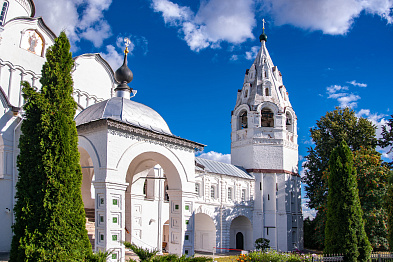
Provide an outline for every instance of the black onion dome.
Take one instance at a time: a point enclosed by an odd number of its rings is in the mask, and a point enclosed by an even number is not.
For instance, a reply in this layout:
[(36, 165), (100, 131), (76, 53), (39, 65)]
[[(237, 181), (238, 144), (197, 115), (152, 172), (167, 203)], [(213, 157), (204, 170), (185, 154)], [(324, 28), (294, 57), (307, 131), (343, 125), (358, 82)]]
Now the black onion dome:
[(132, 71), (128, 68), (127, 63), (127, 53), (125, 53), (123, 64), (120, 68), (117, 69), (114, 75), (115, 79), (119, 82), (121, 86), (125, 86), (133, 80), (133, 75)]
[(266, 43), (267, 39), (267, 35), (264, 33), (262, 33), (259, 38), (260, 40), (260, 42), (265, 41)]

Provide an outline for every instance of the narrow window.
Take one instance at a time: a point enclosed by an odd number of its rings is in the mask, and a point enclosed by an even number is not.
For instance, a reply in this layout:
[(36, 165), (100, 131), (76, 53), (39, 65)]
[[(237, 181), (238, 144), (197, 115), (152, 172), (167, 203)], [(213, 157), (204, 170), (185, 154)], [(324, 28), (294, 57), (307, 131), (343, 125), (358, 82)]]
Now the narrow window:
[(239, 119), (239, 123), (240, 129), (244, 129), (248, 127), (248, 124), (247, 111), (243, 111), (240, 115)]
[(195, 185), (195, 191), (198, 197), (199, 195), (200, 197), (200, 185), (201, 184), (197, 183)]
[(2, 26), (4, 24), (8, 8), (9, 3), (7, 2), (9, 1), (4, 1), (1, 11), (0, 18), (0, 26)]
[(211, 186), (211, 193), (210, 191), (211, 195), (210, 193), (211, 199), (213, 199), (215, 198), (215, 187), (213, 186)]
[(143, 189), (143, 195), (146, 195), (147, 191), (147, 179), (145, 179)]
[(164, 201), (169, 202), (169, 195), (167, 191), (168, 190), (169, 190), (168, 184), (167, 186), (166, 184), (164, 196)]
[(286, 115), (286, 130), (290, 132), (293, 132), (293, 125), (292, 125), (293, 123), (291, 115), (288, 112)]
[(242, 189), (241, 194), (241, 200), (244, 201), (246, 200), (246, 190), (244, 189)]
[(270, 200), (270, 195), (268, 193), (268, 200)]
[(246, 89), (244, 93), (244, 98), (247, 98), (248, 94), (248, 90)]
[(269, 235), (269, 228), (267, 226), (266, 230), (267, 228), (267, 235)]
[(260, 190), (262, 190), (262, 183), (260, 182), (259, 186), (260, 184)]
[(229, 201), (232, 200), (232, 188), (229, 187), (228, 190), (228, 199)]
[(267, 88), (265, 88), (265, 96), (269, 96), (269, 89)]

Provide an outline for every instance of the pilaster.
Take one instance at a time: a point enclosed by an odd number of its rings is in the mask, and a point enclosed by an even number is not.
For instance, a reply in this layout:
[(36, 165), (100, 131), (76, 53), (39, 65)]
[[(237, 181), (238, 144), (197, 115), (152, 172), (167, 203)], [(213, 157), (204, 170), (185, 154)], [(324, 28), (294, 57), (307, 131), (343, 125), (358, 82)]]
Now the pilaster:
[(120, 183), (97, 181), (93, 182), (96, 194), (95, 213), (96, 228), (95, 231), (96, 238), (95, 247), (96, 251), (100, 250), (112, 252), (108, 260), (109, 261), (125, 261), (125, 249), (122, 243), (125, 239), (125, 191), (129, 183)]

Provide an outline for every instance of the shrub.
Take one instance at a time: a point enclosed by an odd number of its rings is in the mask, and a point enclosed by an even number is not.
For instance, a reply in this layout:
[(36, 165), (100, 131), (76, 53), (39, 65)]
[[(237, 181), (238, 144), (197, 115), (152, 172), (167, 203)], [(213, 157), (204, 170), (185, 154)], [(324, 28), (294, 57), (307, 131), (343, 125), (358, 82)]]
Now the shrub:
[(264, 251), (268, 249), (269, 247), (270, 249), (270, 240), (263, 238), (258, 238), (257, 240), (256, 238), (255, 244), (255, 248), (258, 250)]

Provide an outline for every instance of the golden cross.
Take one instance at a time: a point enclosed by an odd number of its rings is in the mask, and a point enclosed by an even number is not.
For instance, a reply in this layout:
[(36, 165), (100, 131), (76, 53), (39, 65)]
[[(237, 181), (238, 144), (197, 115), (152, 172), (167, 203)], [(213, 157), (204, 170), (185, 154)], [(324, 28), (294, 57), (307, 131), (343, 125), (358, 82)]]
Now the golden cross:
[(125, 37), (124, 40), (126, 48), (124, 52), (126, 53), (124, 54), (128, 54), (129, 53), (128, 49), (128, 45), (129, 46), (131, 42), (129, 38)]

